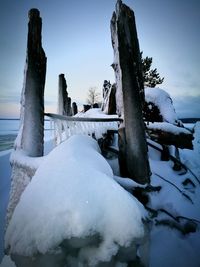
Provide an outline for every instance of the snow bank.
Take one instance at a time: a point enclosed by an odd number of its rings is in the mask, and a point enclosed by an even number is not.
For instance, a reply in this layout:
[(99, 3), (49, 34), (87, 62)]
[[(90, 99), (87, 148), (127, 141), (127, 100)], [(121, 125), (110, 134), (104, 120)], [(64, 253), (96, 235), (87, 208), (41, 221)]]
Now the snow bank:
[[(153, 267), (174, 267), (178, 266), (187, 267), (196, 267), (200, 266), (199, 248), (200, 246), (200, 233), (199, 229), (200, 215), (199, 209), (200, 197), (200, 187), (198, 182), (195, 178), (189, 171), (185, 173), (183, 170), (179, 172), (173, 171), (172, 166), (174, 165), (169, 161), (167, 162), (161, 161), (157, 158), (155, 159), (152, 151), (149, 151), (150, 159), (150, 164), (153, 175), (151, 177), (151, 186), (162, 186), (161, 190), (159, 192), (153, 192), (149, 194), (150, 199), (148, 205), (149, 208), (160, 211), (152, 223), (151, 236), (150, 259), (150, 266)], [(196, 123), (195, 128), (194, 141), (193, 139), (194, 150), (180, 149), (181, 160), (186, 166), (190, 167), (192, 171), (199, 179), (200, 175), (200, 152), (199, 148), (200, 138), (200, 123)], [(194, 221), (197, 225), (196, 232), (183, 235), (176, 228), (172, 228), (168, 225), (158, 225), (158, 221), (165, 221), (178, 222), (170, 216), (170, 214), (175, 217), (180, 216), (178, 221), (182, 225), (184, 226), (186, 222)], [(183, 181), (190, 181), (190, 183), (184, 185)], [(168, 211), (168, 214), (163, 211)]]
[(177, 124), (178, 118), (175, 112), (175, 110), (172, 104), (172, 100), (170, 96), (167, 92), (162, 89), (158, 88), (152, 88), (146, 87), (145, 90), (145, 98), (146, 102), (151, 102), (156, 105), (159, 109), (164, 121), (174, 124)]
[(26, 152), (24, 150), (20, 149), (16, 150), (13, 150), (10, 157), (10, 163), (13, 164), (17, 164), (22, 166), (25, 167), (33, 169), (37, 169), (38, 167), (44, 159), (44, 157), (32, 157), (28, 156)]
[(118, 118), (118, 115), (108, 115), (104, 113), (101, 109), (102, 108), (93, 108), (91, 109), (90, 109), (84, 113), (82, 112), (77, 113), (75, 116), (75, 117), (79, 117), (94, 118)]
[(160, 130), (162, 131), (171, 133), (175, 135), (178, 135), (182, 133), (185, 134), (191, 134), (191, 132), (185, 128), (176, 126), (172, 124), (165, 122), (156, 122), (152, 123), (150, 122), (146, 125), (149, 130)]
[(0, 267), (16, 267), (15, 263), (13, 262), (9, 256), (4, 256), (2, 261), (0, 265)]
[(81, 261), (86, 261), (89, 265), (93, 266), (101, 261), (110, 261), (113, 255), (116, 255), (121, 247), (129, 247), (137, 239), (143, 237), (144, 233), (142, 219), (145, 215), (142, 205), (113, 179), (113, 173), (109, 165), (101, 155), (96, 141), (87, 136), (77, 135), (70, 138), (58, 146), (46, 157), (37, 170), (32, 180), (25, 190), (14, 212), (6, 233), (5, 242), (6, 248), (10, 248), (10, 253), (28, 256), (39, 253), (45, 253), (57, 247), (65, 240), (72, 240), (72, 238), (90, 239), (97, 235), (99, 244), (91, 245), (91, 242), (83, 242), (84, 248), (79, 241), (76, 245), (80, 250), (78, 256)]

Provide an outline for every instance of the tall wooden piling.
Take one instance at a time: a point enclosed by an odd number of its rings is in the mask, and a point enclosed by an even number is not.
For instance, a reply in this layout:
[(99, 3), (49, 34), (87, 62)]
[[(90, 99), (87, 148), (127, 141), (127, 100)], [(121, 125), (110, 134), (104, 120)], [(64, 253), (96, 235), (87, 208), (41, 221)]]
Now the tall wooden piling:
[(148, 160), (146, 139), (145, 136), (145, 130), (142, 112), (142, 106), (144, 99), (143, 77), (141, 67), (141, 62), (140, 53), (134, 14), (130, 8), (123, 4), (121, 0), (118, 0), (116, 6), (116, 10), (113, 14), (111, 21), (111, 27), (112, 43), (114, 51), (114, 60), (113, 67), (115, 71), (117, 88), (116, 97), (117, 107), (117, 111), (120, 116), (123, 117), (124, 121), (119, 130), (119, 145), (120, 153), (119, 160), (121, 175), (129, 177), (142, 184), (148, 183), (150, 180), (150, 169)]
[(73, 102), (72, 105), (72, 116), (76, 115), (78, 112), (78, 108), (76, 102)]
[(72, 98), (68, 97), (67, 86), (66, 80), (64, 74), (60, 74), (59, 76), (58, 87), (58, 114), (62, 115), (71, 116), (71, 99)]
[(42, 47), (42, 39), (41, 35), (42, 25), (42, 21), (39, 10), (35, 9), (31, 9), (29, 12), (28, 35), (27, 47), (26, 62), (24, 74), (24, 85), (22, 90), (21, 107), (21, 128), (20, 130), (21, 134), (18, 140), (17, 146), (23, 149), (30, 156), (34, 157), (43, 156), (43, 148), (44, 126), (44, 90), (46, 74), (46, 58), (45, 53)]
[(44, 118), (44, 91), (46, 72), (46, 57), (42, 45), (41, 31), (42, 29), (42, 21), (40, 16), (40, 12), (36, 9), (31, 9), (29, 12), (28, 35), (26, 59), (26, 62), (24, 74), (24, 83), (22, 91), (21, 100), (20, 127), (18, 135), (15, 142), (15, 149), (11, 155), (10, 162), (12, 167), (10, 196), (7, 211), (6, 228), (11, 218), (14, 210), (24, 190), (34, 175), (38, 165), (38, 161), (37, 157), (43, 156)]

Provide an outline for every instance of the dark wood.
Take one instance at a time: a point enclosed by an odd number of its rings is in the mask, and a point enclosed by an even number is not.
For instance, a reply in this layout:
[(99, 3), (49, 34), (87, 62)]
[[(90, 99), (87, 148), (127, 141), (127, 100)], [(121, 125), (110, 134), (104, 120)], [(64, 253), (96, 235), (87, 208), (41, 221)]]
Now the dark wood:
[(145, 130), (142, 112), (142, 106), (144, 102), (144, 90), (143, 79), (139, 46), (137, 35), (134, 13), (131, 9), (122, 3), (122, 1), (118, 0), (116, 7), (116, 12), (112, 15), (111, 26), (112, 42), (115, 55), (115, 59), (114, 68), (117, 73), (116, 77), (118, 77), (116, 81), (118, 89), (121, 86), (122, 88), (124, 115), (124, 124), (125, 128), (119, 130), (119, 145), (120, 153), (119, 160), (121, 175), (129, 177), (139, 183), (144, 184), (150, 182), (150, 169), (148, 160), (146, 139), (145, 136)]
[(72, 116), (76, 115), (78, 112), (78, 110), (76, 102), (73, 102), (72, 105)]
[(86, 104), (84, 105), (83, 106), (83, 112), (85, 113), (87, 111), (92, 108), (91, 105)]
[(178, 134), (174, 134), (171, 132), (169, 132), (157, 129), (147, 129), (147, 132), (150, 138), (163, 145), (173, 145), (178, 148), (185, 149), (183, 148), (189, 149), (193, 149), (193, 146), (192, 141), (194, 138), (191, 132), (187, 134), (183, 132)]
[(108, 102), (109, 100), (108, 107), (108, 115), (116, 114), (116, 84), (113, 84), (111, 88), (110, 89), (109, 98)]
[(59, 77), (58, 94), (58, 113), (61, 115), (71, 116), (71, 99), (72, 98), (68, 97), (67, 87), (66, 78), (65, 80), (64, 74), (60, 74)]
[(66, 112), (67, 117), (68, 116), (72, 116), (72, 112), (71, 103), (71, 99), (72, 98), (68, 97), (67, 98), (66, 105), (67, 103)]
[(24, 75), (24, 86), (22, 91), (21, 108), (21, 128), (20, 132), (21, 134), (20, 147), (26, 151), (29, 156), (37, 157), (43, 155), (43, 148), (44, 126), (44, 90), (46, 74), (46, 58), (45, 53), (42, 47), (41, 39), (42, 22), (39, 10), (35, 9), (31, 9), (29, 12), (28, 35), (27, 48), (26, 61), (26, 65)]

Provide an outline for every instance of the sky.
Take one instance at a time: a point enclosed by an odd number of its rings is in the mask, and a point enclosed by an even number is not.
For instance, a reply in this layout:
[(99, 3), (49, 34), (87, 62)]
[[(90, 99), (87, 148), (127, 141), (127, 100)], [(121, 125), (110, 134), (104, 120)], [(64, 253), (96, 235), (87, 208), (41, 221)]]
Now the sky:
[[(110, 33), (110, 20), (115, 7), (116, 0), (14, 0), (0, 0), (0, 114), (0, 118), (4, 117), (15, 118), (19, 117), (21, 91), (23, 84), (23, 75), (26, 55), (28, 14), (29, 9), (38, 8), (43, 21), (42, 32), (42, 42), (47, 58), (47, 70), (45, 90), (45, 108), (47, 112), (56, 112), (58, 85), (58, 75), (64, 72), (67, 82), (69, 96), (80, 105), (86, 102), (88, 89), (95, 86), (100, 93), (105, 79), (115, 83), (114, 73), (111, 67), (113, 60), (113, 52)], [(200, 52), (199, 48), (200, 40), (200, 0), (124, 0), (123, 2), (132, 8), (135, 13), (140, 49), (144, 56), (153, 57), (153, 67), (158, 69), (161, 77), (165, 77), (164, 82), (160, 87), (166, 90), (172, 97), (177, 112), (180, 117), (200, 117)]]

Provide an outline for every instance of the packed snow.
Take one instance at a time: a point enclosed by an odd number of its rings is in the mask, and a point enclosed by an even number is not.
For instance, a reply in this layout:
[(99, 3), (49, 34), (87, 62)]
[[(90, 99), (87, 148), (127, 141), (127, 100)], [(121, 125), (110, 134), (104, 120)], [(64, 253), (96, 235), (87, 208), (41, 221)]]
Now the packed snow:
[[(196, 267), (200, 266), (199, 250), (200, 244), (200, 233), (199, 229), (200, 223), (200, 214), (199, 210), (200, 206), (200, 184), (196, 178), (200, 179), (200, 123), (198, 122), (195, 126), (194, 138), (193, 142), (194, 150), (180, 149), (181, 160), (185, 165), (191, 169), (195, 176), (189, 171), (185, 172), (184, 170), (178, 171), (172, 171), (173, 163), (171, 162), (160, 161), (160, 153), (152, 148), (149, 148), (150, 163), (152, 172), (151, 181), (151, 186), (160, 186), (162, 187), (160, 191), (150, 193), (148, 207), (159, 212), (153, 219), (152, 217), (152, 227), (150, 237), (151, 241), (150, 252), (150, 267), (175, 267), (179, 266), (186, 267)], [(190, 228), (191, 232), (183, 234), (180, 230), (186, 231)], [(168, 220), (171, 224), (165, 224)], [(181, 229), (179, 228), (181, 224)]]
[[(5, 240), (5, 244), (10, 253), (28, 256), (40, 253), (44, 254), (51, 250), (56, 248), (64, 242), (68, 242), (73, 248), (74, 245), (69, 243), (72, 238), (85, 240), (85, 242), (79, 242), (74, 246), (80, 249), (77, 256), (80, 262), (85, 261), (91, 266), (94, 266), (100, 262), (110, 261), (123, 248), (134, 247), (144, 236), (144, 229), (142, 221), (146, 214), (142, 206), (139, 201), (121, 187), (113, 178), (113, 174), (112, 169), (100, 153), (97, 142), (90, 137), (81, 135), (75, 135), (55, 148), (44, 160), (40, 165), (35, 174), (32, 180), (25, 190), (15, 210), (7, 230)], [(91, 238), (98, 237), (95, 245), (91, 246)]]
[[(135, 238), (131, 224), (138, 226), (143, 224), (135, 222), (135, 214), (130, 213), (130, 207), (138, 209), (138, 217), (142, 219), (146, 214), (141, 206), (124, 188), (131, 192), (135, 187), (145, 188), (127, 178), (119, 177), (119, 169), (117, 158), (107, 160), (113, 169), (113, 171), (101, 156), (96, 142), (89, 137), (85, 136), (79, 137), (85, 139), (89, 138), (87, 142), (72, 141), (76, 136), (61, 144), (37, 165), (39, 167), (34, 178), (26, 189), (16, 209), (7, 233), (7, 245), (11, 243), (10, 251), (25, 250), (24, 256), (39, 252), (51, 253), (50, 261), (52, 261), (52, 254), (60, 256), (59, 248), (65, 257), (66, 266), (76, 266), (86, 259), (93, 267), (95, 262), (109, 260), (112, 255), (116, 254), (121, 256), (113, 264), (113, 258), (110, 266), (127, 266), (122, 260), (122, 254), (128, 260), (135, 252), (134, 244), (130, 244), (130, 251), (123, 254), (119, 243), (125, 244), (126, 237), (131, 242), (128, 236), (128, 231), (131, 231), (133, 239)], [(160, 153), (149, 146), (149, 155), (152, 174), (151, 179), (151, 186), (161, 186), (161, 191), (149, 193), (149, 200), (147, 207), (158, 212), (150, 218), (151, 224), (150, 237), (150, 251), (149, 267), (175, 267), (179, 266), (186, 267), (200, 267), (199, 255), (200, 239), (199, 227), (200, 223), (199, 205), (200, 201), (200, 186), (197, 179), (200, 179), (200, 123), (196, 122), (194, 129), (193, 150), (179, 149), (181, 161), (193, 172), (183, 170), (176, 172), (172, 169), (173, 165), (172, 161), (166, 162), (160, 160)], [(10, 170), (9, 163), (9, 153), (2, 152), (0, 156), (1, 171), (0, 175), (1, 205), (1, 222), (5, 214), (6, 205), (8, 198)], [(5, 256), (0, 266), (5, 267), (15, 266), (10, 257)], [(29, 159), (21, 152), (14, 157), (19, 163), (24, 160), (29, 166)], [(73, 233), (86, 234), (81, 239), (76, 236), (68, 239), (69, 234)], [(67, 222), (74, 222), (69, 232), (60, 230), (66, 229)], [(193, 231), (183, 235), (182, 230), (187, 230), (189, 225), (190, 231), (193, 226)], [(72, 150), (67, 148), (70, 142), (76, 143)], [(98, 112), (100, 117), (101, 111), (89, 111), (94, 114), (90, 117), (95, 117)], [(174, 228), (163, 223), (169, 221), (177, 227)], [(77, 165), (72, 159), (79, 161), (78, 168), (72, 167)], [(80, 213), (74, 213), (75, 208), (80, 208)], [(56, 164), (60, 165), (59, 170), (53, 169)], [(5, 224), (1, 224), (1, 241), (3, 229)], [(67, 204), (65, 200), (70, 198), (72, 202)], [(140, 241), (144, 230), (142, 226), (141, 230)], [(87, 175), (87, 170), (94, 176)], [(82, 154), (84, 160), (79, 160)], [(48, 239), (43, 237), (48, 234)], [(126, 208), (125, 202), (129, 203)], [(50, 229), (48, 233), (45, 228)], [(68, 209), (66, 214), (64, 209)], [(127, 222), (123, 222), (124, 217)], [(61, 249), (58, 247), (62, 243)], [(115, 237), (118, 243), (115, 243)]]
[(157, 87), (156, 88), (152, 88), (146, 87), (145, 90), (145, 98), (146, 102), (150, 102), (156, 105), (159, 109), (164, 121), (168, 122), (172, 124), (177, 124), (178, 118), (175, 112), (175, 110), (172, 103), (172, 100), (169, 94), (165, 91), (164, 90)]
[(118, 115), (108, 115), (103, 112), (102, 112), (101, 108), (94, 108), (90, 109), (84, 113), (82, 112), (77, 113), (75, 116), (76, 117), (94, 118), (118, 118)]
[(188, 129), (181, 127), (179, 127), (170, 123), (166, 122), (152, 122), (154, 123), (148, 122), (146, 125), (149, 130), (159, 130), (174, 134), (174, 135), (178, 135), (182, 133), (185, 134), (191, 134), (191, 130), (190, 132)]
[(13, 262), (9, 256), (4, 256), (3, 260), (2, 261), (0, 266), (3, 267), (16, 267), (15, 263)]

